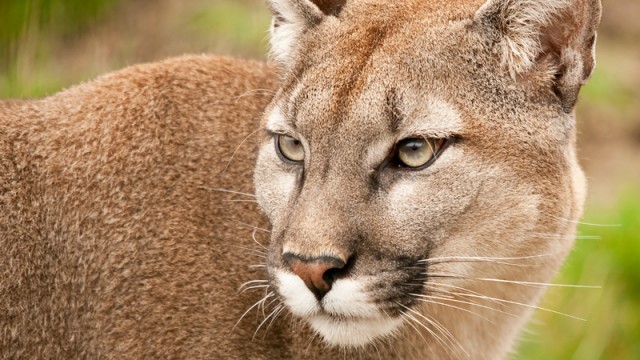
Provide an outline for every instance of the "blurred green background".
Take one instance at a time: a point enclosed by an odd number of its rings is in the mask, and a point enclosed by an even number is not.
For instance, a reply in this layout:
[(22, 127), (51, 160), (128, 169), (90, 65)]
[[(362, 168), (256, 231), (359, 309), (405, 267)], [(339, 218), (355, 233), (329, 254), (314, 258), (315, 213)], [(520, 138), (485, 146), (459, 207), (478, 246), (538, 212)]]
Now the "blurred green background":
[[(583, 322), (543, 312), (536, 313), (513, 359), (640, 359), (640, 1), (604, 0), (604, 16), (599, 38), (598, 67), (591, 82), (584, 88), (578, 109), (581, 161), (589, 179), (590, 189), (587, 208), (583, 221), (587, 223), (618, 226), (581, 225), (575, 250), (557, 278), (557, 283), (601, 286), (601, 289), (552, 288), (547, 295), (542, 306), (587, 319)], [(0, 98), (45, 96), (68, 86), (134, 63), (152, 61), (184, 53), (214, 53), (262, 59), (267, 49), (266, 32), (270, 19), (263, 0), (0, 0)]]

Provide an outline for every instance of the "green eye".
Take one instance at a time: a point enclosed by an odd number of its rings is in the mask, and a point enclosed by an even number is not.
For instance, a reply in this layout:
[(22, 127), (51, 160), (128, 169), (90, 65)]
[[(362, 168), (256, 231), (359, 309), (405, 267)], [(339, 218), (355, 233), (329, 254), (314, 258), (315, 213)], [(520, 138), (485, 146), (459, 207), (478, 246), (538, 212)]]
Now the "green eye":
[(290, 136), (286, 135), (279, 134), (275, 136), (275, 141), (277, 152), (286, 160), (292, 162), (302, 162), (305, 157), (304, 148), (300, 140)]
[(400, 141), (397, 146), (396, 151), (397, 151), (396, 160), (397, 164), (402, 167), (413, 168), (419, 168), (428, 165), (431, 161), (435, 159), (445, 142), (445, 139), (431, 139), (411, 138)]

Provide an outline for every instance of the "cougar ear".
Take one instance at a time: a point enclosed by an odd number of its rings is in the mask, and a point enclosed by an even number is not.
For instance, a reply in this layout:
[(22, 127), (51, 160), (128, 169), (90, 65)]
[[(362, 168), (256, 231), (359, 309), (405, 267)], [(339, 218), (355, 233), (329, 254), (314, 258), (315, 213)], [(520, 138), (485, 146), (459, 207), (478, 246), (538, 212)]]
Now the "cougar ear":
[(595, 66), (595, 49), (596, 31), (601, 15), (601, 0), (489, 0), (476, 12), (474, 23), (497, 35), (497, 50), (503, 64), (514, 80), (530, 71), (537, 65), (544, 66), (553, 75), (552, 88), (560, 100), (565, 111), (570, 112), (574, 107), (580, 87), (588, 80)]
[(326, 16), (337, 16), (347, 0), (267, 0), (268, 5), (272, 11), (273, 17), (270, 33), (271, 53), (271, 57), (286, 67), (290, 64), (295, 55), (296, 48), (300, 37), (306, 31), (322, 22)]

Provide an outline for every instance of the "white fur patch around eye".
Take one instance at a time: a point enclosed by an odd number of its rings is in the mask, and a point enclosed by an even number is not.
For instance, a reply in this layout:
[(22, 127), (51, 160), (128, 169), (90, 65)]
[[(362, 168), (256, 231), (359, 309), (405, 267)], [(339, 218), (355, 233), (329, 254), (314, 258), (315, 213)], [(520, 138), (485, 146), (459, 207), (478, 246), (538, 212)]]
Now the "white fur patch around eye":
[(417, 134), (422, 134), (434, 137), (447, 137), (459, 132), (463, 127), (464, 124), (460, 115), (453, 105), (448, 102), (429, 95), (426, 99), (419, 101), (420, 105), (419, 110), (414, 113), (410, 113), (407, 117), (407, 126), (402, 128), (402, 132), (406, 134), (404, 137)]
[(273, 110), (269, 114), (267, 117), (266, 129), (273, 131), (277, 131), (285, 126), (286, 122), (283, 114), (279, 106), (275, 106)]
[(397, 332), (403, 322), (401, 318), (380, 317), (351, 320), (343, 320), (322, 315), (313, 317), (310, 321), (311, 326), (318, 334), (322, 336), (323, 340), (331, 345), (345, 347), (360, 347), (384, 337), (391, 336)]
[(389, 195), (389, 201), (392, 207), (396, 204), (402, 204), (403, 207), (407, 203), (407, 199), (413, 199), (416, 189), (417, 184), (415, 180), (411, 179), (405, 179), (398, 182), (391, 188)]
[(314, 295), (306, 286), (301, 278), (295, 275), (277, 269), (276, 274), (277, 284), (278, 282), (278, 290), (289, 310), (295, 315), (302, 317), (307, 317), (316, 314), (320, 309), (318, 301)]

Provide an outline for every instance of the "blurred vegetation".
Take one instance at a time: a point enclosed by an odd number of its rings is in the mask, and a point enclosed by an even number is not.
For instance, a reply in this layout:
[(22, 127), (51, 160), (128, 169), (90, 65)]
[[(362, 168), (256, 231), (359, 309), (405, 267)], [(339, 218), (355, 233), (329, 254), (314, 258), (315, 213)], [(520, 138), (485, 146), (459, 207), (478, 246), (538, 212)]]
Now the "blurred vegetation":
[[(584, 222), (596, 224), (621, 224), (617, 226), (581, 225), (575, 250), (557, 280), (558, 284), (601, 285), (601, 289), (575, 288), (555, 288), (550, 290), (542, 306), (587, 319), (585, 323), (546, 312), (537, 312), (513, 359), (622, 359), (640, 359), (640, 195), (640, 41), (639, 3), (620, 0), (604, 0), (605, 9), (598, 51), (599, 65), (592, 79), (584, 89), (578, 110), (581, 160), (590, 181), (590, 195)], [(0, 97), (39, 97), (132, 63), (156, 60), (189, 52), (210, 52), (256, 58), (264, 57), (269, 16), (262, 0), (90, 0), (0, 0)]]
[(2, 17), (0, 23), (0, 47), (1, 61), (6, 65), (16, 54), (17, 50), (16, 45), (35, 32), (54, 30), (58, 36), (66, 36), (76, 34), (79, 29), (100, 17), (106, 10), (115, 6), (117, 2), (113, 0), (94, 0), (90, 1), (80, 0), (24, 0), (20, 1), (0, 1), (0, 13)]
[(529, 332), (523, 336), (522, 344), (513, 359), (561, 359), (584, 360), (615, 359), (640, 359), (640, 274), (638, 262), (640, 258), (640, 202), (640, 193), (630, 189), (619, 202), (616, 211), (605, 214), (591, 208), (585, 216), (585, 223), (579, 227), (579, 236), (575, 249), (557, 280), (557, 284), (577, 284), (587, 286), (600, 286), (600, 289), (584, 288), (551, 288), (542, 306), (585, 319), (586, 322), (563, 317), (549, 312), (539, 311), (529, 326)]
[[(46, 89), (39, 89), (38, 86), (25, 89), (19, 77), (21, 73), (20, 64), (17, 59), (29, 58), (30, 63), (35, 64), (48, 61), (51, 55), (52, 43), (54, 39), (58, 42), (69, 41), (80, 34), (93, 23), (98, 20), (117, 5), (117, 1), (111, 0), (94, 0), (90, 1), (78, 0), (2, 0), (0, 4), (0, 96), (25, 95), (32, 91), (36, 95), (40, 95), (58, 88), (62, 82), (51, 80), (51, 86)], [(47, 81), (38, 81), (39, 85)], [(43, 75), (49, 80), (50, 76)]]

